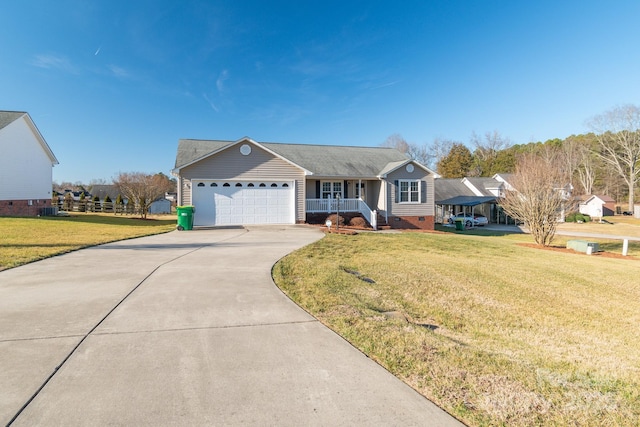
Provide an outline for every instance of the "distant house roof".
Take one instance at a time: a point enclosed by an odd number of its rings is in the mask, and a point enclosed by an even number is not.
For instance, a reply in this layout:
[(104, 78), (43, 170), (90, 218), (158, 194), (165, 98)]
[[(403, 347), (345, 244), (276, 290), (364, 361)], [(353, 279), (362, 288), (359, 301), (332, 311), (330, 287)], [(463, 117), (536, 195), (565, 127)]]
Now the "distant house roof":
[[(331, 177), (375, 178), (394, 170), (398, 167), (411, 161), (405, 154), (393, 148), (379, 147), (367, 147), (271, 143), (258, 143), (246, 138), (238, 141), (201, 140), (181, 139), (179, 143), (175, 166), (177, 170), (194, 163), (222, 150), (243, 141), (249, 141), (270, 151), (316, 176)], [(416, 162), (421, 167), (428, 171), (433, 172)]]
[(113, 201), (115, 201), (120, 192), (117, 186), (112, 184), (108, 185), (101, 184), (91, 185), (91, 194), (93, 197), (97, 196), (100, 200), (104, 200), (108, 196)]
[(439, 205), (473, 206), (485, 203), (494, 202), (497, 198), (497, 191), (503, 186), (502, 182), (490, 177), (464, 177), (466, 178), (444, 179), (436, 179), (434, 184), (435, 188), (435, 203)]
[(582, 196), (583, 204), (587, 204), (593, 200), (598, 199), (603, 203), (615, 203), (615, 200), (609, 196), (603, 195), (585, 195), (587, 196)]
[(436, 204), (441, 204), (440, 201), (446, 200), (460, 196), (475, 196), (472, 190), (462, 183), (461, 179), (456, 178), (454, 179), (449, 179), (437, 178), (434, 183), (434, 195)]
[(492, 188), (495, 191), (499, 190), (502, 185), (502, 183), (491, 177), (467, 177), (463, 179), (468, 181), (471, 185), (480, 192), (482, 196), (491, 196), (495, 197), (495, 193), (491, 193)]
[(52, 165), (58, 165), (59, 163), (55, 155), (39, 131), (29, 114), (25, 112), (9, 111), (0, 111), (0, 131), (17, 120), (24, 117), (27, 124), (40, 144), (42, 148), (50, 160)]

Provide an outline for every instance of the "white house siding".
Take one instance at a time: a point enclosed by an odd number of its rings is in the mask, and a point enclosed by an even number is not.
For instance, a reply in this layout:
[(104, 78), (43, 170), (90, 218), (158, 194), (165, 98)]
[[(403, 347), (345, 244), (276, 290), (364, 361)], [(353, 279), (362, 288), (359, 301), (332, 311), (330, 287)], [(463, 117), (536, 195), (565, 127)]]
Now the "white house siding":
[(26, 200), (35, 199), (50, 200), (52, 195), (52, 161), (44, 150), (34, 132), (26, 118), (21, 117), (0, 130), (0, 183), (0, 200)]
[[(391, 207), (388, 214), (396, 216), (435, 216), (434, 189), (434, 181), (433, 176), (427, 173), (421, 168), (416, 166), (413, 172), (409, 172), (403, 167), (391, 173), (387, 177), (387, 206)], [(395, 181), (404, 179), (417, 180), (421, 180), (421, 203), (396, 203), (396, 190)]]
[(180, 170), (180, 175), (184, 180), (181, 197), (181, 204), (190, 204), (192, 181), (199, 179), (236, 180), (275, 181), (295, 181), (296, 200), (295, 211), (295, 218), (297, 222), (305, 222), (305, 175), (301, 169), (251, 143), (251, 153), (246, 156), (240, 153), (241, 144), (237, 144)]

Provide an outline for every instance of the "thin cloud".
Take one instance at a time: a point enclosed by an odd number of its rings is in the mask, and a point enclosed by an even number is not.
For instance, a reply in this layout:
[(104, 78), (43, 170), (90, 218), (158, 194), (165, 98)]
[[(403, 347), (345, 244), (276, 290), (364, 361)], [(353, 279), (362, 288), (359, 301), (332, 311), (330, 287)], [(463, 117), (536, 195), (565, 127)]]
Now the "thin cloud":
[(203, 93), (202, 95), (203, 97), (214, 111), (216, 112), (220, 112), (219, 111), (218, 107), (214, 104), (214, 102), (210, 100), (206, 93)]
[(31, 64), (37, 67), (45, 69), (55, 69), (74, 74), (78, 74), (78, 70), (65, 56), (50, 54), (38, 54), (32, 59)]
[(371, 87), (368, 89), (373, 90), (378, 89), (395, 85), (401, 81), (398, 80), (396, 81), (390, 82), (388, 83), (380, 84), (376, 86)]
[(228, 72), (228, 70), (223, 70), (216, 81), (216, 86), (219, 92), (220, 92), (224, 91), (225, 87), (224, 86), (224, 82), (229, 79)]
[(112, 64), (111, 63), (108, 67), (111, 72), (115, 77), (122, 78), (127, 78), (131, 77), (130, 73), (125, 69), (116, 65)]

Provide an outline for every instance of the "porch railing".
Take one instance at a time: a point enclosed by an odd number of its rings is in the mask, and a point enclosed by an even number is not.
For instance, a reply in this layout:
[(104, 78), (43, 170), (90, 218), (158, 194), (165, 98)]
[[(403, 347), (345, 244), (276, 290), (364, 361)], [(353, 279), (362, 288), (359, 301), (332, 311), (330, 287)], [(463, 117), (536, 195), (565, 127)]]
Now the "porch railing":
[(333, 213), (338, 211), (341, 212), (358, 212), (367, 220), (374, 230), (377, 230), (377, 212), (371, 210), (367, 204), (362, 199), (306, 199), (306, 213)]

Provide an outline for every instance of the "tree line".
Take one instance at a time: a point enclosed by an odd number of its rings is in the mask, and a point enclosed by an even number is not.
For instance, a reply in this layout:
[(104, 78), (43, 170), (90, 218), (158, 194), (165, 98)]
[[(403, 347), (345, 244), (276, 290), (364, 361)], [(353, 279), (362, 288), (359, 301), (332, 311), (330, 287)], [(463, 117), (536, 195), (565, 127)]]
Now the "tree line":
[(606, 194), (619, 201), (627, 198), (629, 211), (633, 211), (636, 187), (640, 179), (640, 107), (633, 105), (623, 105), (595, 116), (586, 122), (591, 132), (560, 139), (551, 139), (544, 142), (532, 142), (525, 144), (514, 144), (497, 131), (487, 132), (482, 135), (472, 134), (468, 143), (439, 138), (428, 144), (420, 145), (408, 142), (398, 134), (391, 135), (381, 145), (396, 148), (406, 153), (412, 158), (430, 167), (444, 178), (481, 177), (490, 177), (498, 173), (515, 173), (524, 169), (518, 168), (519, 162), (532, 163), (531, 156), (539, 158), (556, 170), (553, 175), (572, 187), (574, 195)]

